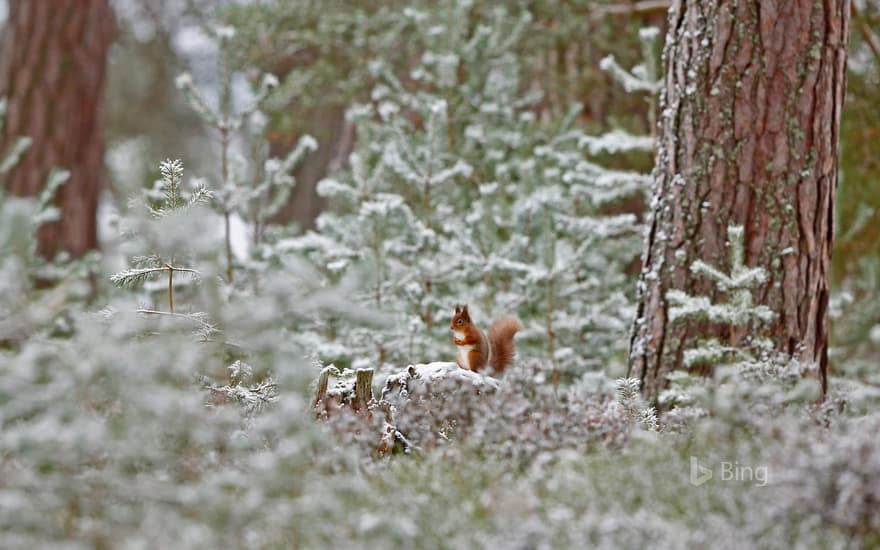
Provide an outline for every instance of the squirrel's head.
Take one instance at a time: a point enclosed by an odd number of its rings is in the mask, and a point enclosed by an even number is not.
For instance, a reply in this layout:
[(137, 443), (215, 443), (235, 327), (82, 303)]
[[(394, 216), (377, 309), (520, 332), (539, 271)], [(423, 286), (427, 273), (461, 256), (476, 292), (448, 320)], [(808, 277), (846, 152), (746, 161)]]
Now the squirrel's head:
[(462, 307), (455, 305), (455, 312), (452, 318), (450, 327), (452, 331), (458, 330), (462, 330), (465, 326), (469, 325), (471, 321), (468, 310), (467, 304)]

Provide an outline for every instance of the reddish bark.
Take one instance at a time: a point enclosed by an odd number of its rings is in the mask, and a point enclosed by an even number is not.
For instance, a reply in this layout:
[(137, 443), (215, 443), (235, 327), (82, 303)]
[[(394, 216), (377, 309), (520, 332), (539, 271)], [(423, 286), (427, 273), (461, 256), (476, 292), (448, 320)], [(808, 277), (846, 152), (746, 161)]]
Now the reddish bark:
[(104, 142), (102, 124), (102, 112), (107, 55), (113, 31), (113, 16), (108, 0), (11, 0), (0, 62), (0, 96), (6, 96), (9, 105), (7, 119), (0, 135), (0, 150), (4, 150), (20, 136), (27, 135), (34, 141), (19, 163), (5, 178), (5, 187), (12, 194), (31, 197), (39, 194), (52, 168), (63, 168), (71, 171), (71, 177), (59, 192), (55, 203), (61, 210), (61, 220), (40, 227), (38, 235), (40, 253), (50, 259), (63, 250), (76, 257), (97, 246), (96, 209), (104, 171)]
[[(837, 0), (776, 2), (767, 0), (675, 0), (670, 11), (669, 31), (664, 52), (666, 75), (661, 93), (661, 116), (651, 221), (640, 284), (640, 297), (631, 353), (630, 373), (641, 378), (646, 394), (655, 395), (666, 383), (665, 374), (681, 366), (683, 351), (702, 338), (721, 335), (723, 328), (696, 322), (668, 322), (666, 294), (671, 288), (712, 297), (714, 302), (725, 300), (705, 278), (691, 273), (688, 268), (698, 258), (727, 271), (727, 225), (745, 226), (746, 264), (766, 268), (770, 278), (755, 292), (755, 300), (776, 311), (776, 320), (764, 329), (778, 351), (818, 364), (824, 390), (827, 372), (829, 278), (837, 172), (840, 112), (844, 101), (850, 2)], [(734, 337), (743, 338), (746, 328)]]

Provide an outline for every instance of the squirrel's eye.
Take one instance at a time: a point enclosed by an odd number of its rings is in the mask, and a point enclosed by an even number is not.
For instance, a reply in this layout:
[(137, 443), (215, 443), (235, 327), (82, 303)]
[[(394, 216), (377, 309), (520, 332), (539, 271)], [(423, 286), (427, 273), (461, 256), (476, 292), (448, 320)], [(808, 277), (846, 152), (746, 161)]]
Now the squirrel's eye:
[(458, 326), (463, 324), (463, 319), (459, 318), (457, 321)]

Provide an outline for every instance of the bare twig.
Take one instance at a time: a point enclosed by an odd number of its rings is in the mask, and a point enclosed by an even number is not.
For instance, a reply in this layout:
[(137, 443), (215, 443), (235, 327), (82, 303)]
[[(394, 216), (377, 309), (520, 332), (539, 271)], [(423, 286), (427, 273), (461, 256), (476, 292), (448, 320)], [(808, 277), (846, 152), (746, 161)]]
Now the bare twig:
[[(228, 183), (229, 173), (228, 160), (229, 140), (228, 117), (220, 127), (221, 141), (221, 170), (222, 184), (224, 191)], [(225, 246), (226, 260), (226, 267), (227, 283), (233, 283), (233, 277), (230, 218), (230, 212), (227, 206), (224, 211)]]
[(169, 311), (174, 314), (173, 289), (173, 278), (174, 268), (170, 264), (166, 264), (168, 272), (168, 289)]
[(668, 10), (670, 6), (670, 0), (641, 0), (628, 4), (620, 4), (602, 5), (592, 9), (593, 16), (598, 17), (606, 15), (625, 15), (638, 14), (643, 15), (658, 12), (664, 12)]
[[(864, 21), (859, 21), (857, 24), (860, 34), (873, 53), (877, 61), (880, 62), (880, 41)], [(856, 2), (851, 3), (852, 9), (852, 18), (855, 20), (859, 18), (860, 12)]]
[[(141, 308), (136, 310), (136, 312), (141, 314), (163, 316), (175, 317), (189, 320), (194, 322), (204, 329), (212, 332), (216, 332), (215, 326), (201, 318), (195, 314), (187, 314), (171, 312), (164, 312), (164, 311)], [(236, 345), (229, 342), (224, 342), (224, 344), (231, 345)]]

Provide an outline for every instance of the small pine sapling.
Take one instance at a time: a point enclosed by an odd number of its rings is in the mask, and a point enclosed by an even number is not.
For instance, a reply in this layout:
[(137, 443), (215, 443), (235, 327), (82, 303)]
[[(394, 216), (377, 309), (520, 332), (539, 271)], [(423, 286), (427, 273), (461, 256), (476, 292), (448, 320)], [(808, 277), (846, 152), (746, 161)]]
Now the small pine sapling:
[[(167, 289), (168, 311), (164, 312), (153, 309), (141, 308), (138, 312), (150, 314), (175, 314), (174, 289), (174, 273), (186, 274), (196, 281), (200, 278), (200, 273), (195, 269), (178, 265), (172, 257), (166, 257), (154, 252), (148, 255), (136, 256), (132, 258), (132, 267), (114, 274), (110, 280), (114, 285), (125, 288), (134, 288), (155, 277), (167, 276)], [(162, 199), (154, 206), (147, 203), (147, 209), (154, 220), (165, 217), (174, 212), (182, 211), (211, 199), (211, 194), (205, 187), (198, 185), (185, 199), (182, 192), (183, 165), (181, 161), (168, 159), (160, 163)], [(199, 323), (204, 324), (200, 317)]]
[(630, 422), (636, 423), (642, 426), (649, 431), (657, 431), (659, 427), (659, 422), (654, 407), (647, 407), (644, 403), (640, 391), (641, 381), (635, 378), (620, 378), (615, 381), (617, 403), (623, 407), (626, 416)]
[(684, 363), (687, 367), (756, 360), (754, 352), (772, 349), (772, 344), (765, 339), (757, 338), (740, 338), (738, 328), (758, 328), (760, 324), (772, 321), (774, 314), (768, 306), (754, 304), (751, 289), (765, 281), (767, 271), (760, 267), (751, 268), (744, 264), (744, 232), (742, 226), (728, 226), (728, 241), (730, 264), (729, 273), (725, 273), (699, 259), (690, 266), (692, 273), (704, 275), (713, 281), (717, 290), (729, 297), (724, 303), (712, 303), (707, 296), (693, 296), (679, 290), (671, 290), (665, 295), (669, 305), (669, 316), (673, 322), (679, 319), (701, 319), (726, 328), (727, 342), (723, 343), (716, 339), (703, 340), (697, 347), (684, 351)]
[[(710, 338), (699, 341), (696, 346), (684, 351), (683, 363), (686, 368), (710, 368), (719, 378), (728, 379), (731, 375), (740, 374), (751, 375), (782, 374), (801, 367), (794, 365), (777, 365), (780, 358), (772, 356), (772, 342), (755, 334), (760, 332), (761, 326), (774, 318), (774, 312), (766, 306), (754, 304), (752, 290), (767, 278), (766, 270), (760, 267), (748, 267), (745, 262), (744, 231), (743, 226), (728, 226), (729, 271), (725, 273), (701, 260), (692, 263), (690, 270), (711, 280), (718, 292), (726, 296), (725, 302), (713, 303), (708, 296), (694, 296), (679, 290), (669, 290), (665, 296), (669, 306), (669, 317), (672, 322), (685, 319), (706, 321), (726, 334), (726, 341)], [(708, 405), (712, 392), (693, 377), (684, 373), (674, 373), (668, 377), (670, 385), (658, 398), (663, 405), (687, 406), (696, 401), (702, 401)]]

